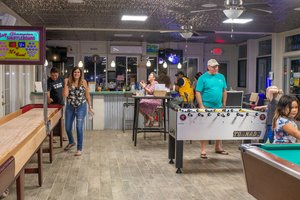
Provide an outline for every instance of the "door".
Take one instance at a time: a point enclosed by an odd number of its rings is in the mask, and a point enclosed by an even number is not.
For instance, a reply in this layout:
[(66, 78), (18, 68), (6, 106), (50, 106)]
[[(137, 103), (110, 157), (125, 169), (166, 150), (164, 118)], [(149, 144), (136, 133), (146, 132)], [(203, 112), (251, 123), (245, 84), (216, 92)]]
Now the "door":
[(288, 81), (289, 89), (289, 94), (296, 95), (297, 98), (300, 99), (300, 58), (291, 58), (293, 59), (289, 59), (288, 66), (289, 69), (291, 69), (287, 71), (289, 71), (289, 77)]
[(221, 63), (220, 61), (219, 65), (220, 63), (219, 67), (219, 71), (218, 72), (224, 75), (226, 82), (228, 85), (227, 74), (227, 63)]
[(257, 58), (257, 67), (256, 74), (257, 72), (256, 87), (256, 92), (263, 93), (265, 93), (267, 86), (268, 88), (271, 84), (269, 81), (268, 76), (269, 78), (269, 73), (271, 70), (271, 57), (266, 57), (262, 58)]

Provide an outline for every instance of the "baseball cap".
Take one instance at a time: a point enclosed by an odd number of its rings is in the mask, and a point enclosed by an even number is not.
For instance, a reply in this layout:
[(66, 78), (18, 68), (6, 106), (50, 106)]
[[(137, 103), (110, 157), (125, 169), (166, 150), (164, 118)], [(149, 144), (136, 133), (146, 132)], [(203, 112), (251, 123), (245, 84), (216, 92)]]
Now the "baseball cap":
[(213, 66), (211, 67), (215, 66), (219, 66), (219, 64), (215, 59), (212, 59), (208, 60), (207, 65), (209, 66)]
[(184, 76), (184, 72), (183, 71), (179, 71), (176, 75), (175, 73), (175, 76), (182, 75)]

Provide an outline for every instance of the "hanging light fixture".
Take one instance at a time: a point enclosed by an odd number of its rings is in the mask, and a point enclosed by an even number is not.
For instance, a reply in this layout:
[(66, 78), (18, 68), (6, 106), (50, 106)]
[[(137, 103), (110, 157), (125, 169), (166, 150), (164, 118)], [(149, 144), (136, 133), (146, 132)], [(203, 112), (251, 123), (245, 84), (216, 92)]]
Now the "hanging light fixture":
[(112, 68), (116, 67), (116, 64), (114, 60), (112, 60), (110, 65)]
[(178, 69), (181, 69), (182, 68), (182, 64), (179, 62), (177, 66)]
[(151, 67), (151, 63), (149, 59), (146, 64), (147, 67)]
[(163, 64), (163, 68), (167, 68), (167, 63), (165, 61)]
[(83, 66), (83, 62), (80, 60), (78, 64), (78, 67), (82, 68)]
[(48, 67), (46, 66), (48, 66), (48, 62), (46, 58), (44, 64), (44, 66)]

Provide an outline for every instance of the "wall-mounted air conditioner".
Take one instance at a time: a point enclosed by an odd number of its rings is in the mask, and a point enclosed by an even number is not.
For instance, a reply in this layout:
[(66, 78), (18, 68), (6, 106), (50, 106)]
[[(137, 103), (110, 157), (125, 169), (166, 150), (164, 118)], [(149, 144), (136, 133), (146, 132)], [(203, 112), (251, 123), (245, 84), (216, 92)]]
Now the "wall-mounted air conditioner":
[(143, 53), (142, 48), (142, 46), (111, 46), (110, 49), (110, 53), (113, 54), (141, 54)]

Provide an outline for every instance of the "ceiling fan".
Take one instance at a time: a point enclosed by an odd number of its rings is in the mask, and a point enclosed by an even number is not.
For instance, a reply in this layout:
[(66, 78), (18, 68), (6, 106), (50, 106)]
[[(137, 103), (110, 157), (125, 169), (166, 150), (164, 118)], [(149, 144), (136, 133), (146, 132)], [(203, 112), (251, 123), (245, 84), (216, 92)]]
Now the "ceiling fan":
[(268, 10), (264, 8), (269, 6), (267, 4), (262, 2), (254, 3), (243, 3), (243, 0), (225, 0), (223, 6), (218, 6), (214, 4), (207, 4), (211, 8), (196, 10), (190, 11), (190, 13), (197, 13), (213, 11), (218, 10), (222, 10), (226, 17), (230, 19), (234, 19), (238, 18), (241, 14), (247, 10), (250, 10), (258, 12), (267, 14), (271, 14), (273, 12), (270, 10)]
[(193, 26), (187, 24), (180, 27), (182, 28), (178, 30), (160, 30), (160, 33), (170, 33), (175, 32), (179, 33), (182, 38), (186, 39), (186, 40), (191, 38), (194, 39), (204, 39), (208, 37), (207, 35), (202, 35), (204, 34), (215, 33), (215, 31), (198, 31), (193, 30)]

